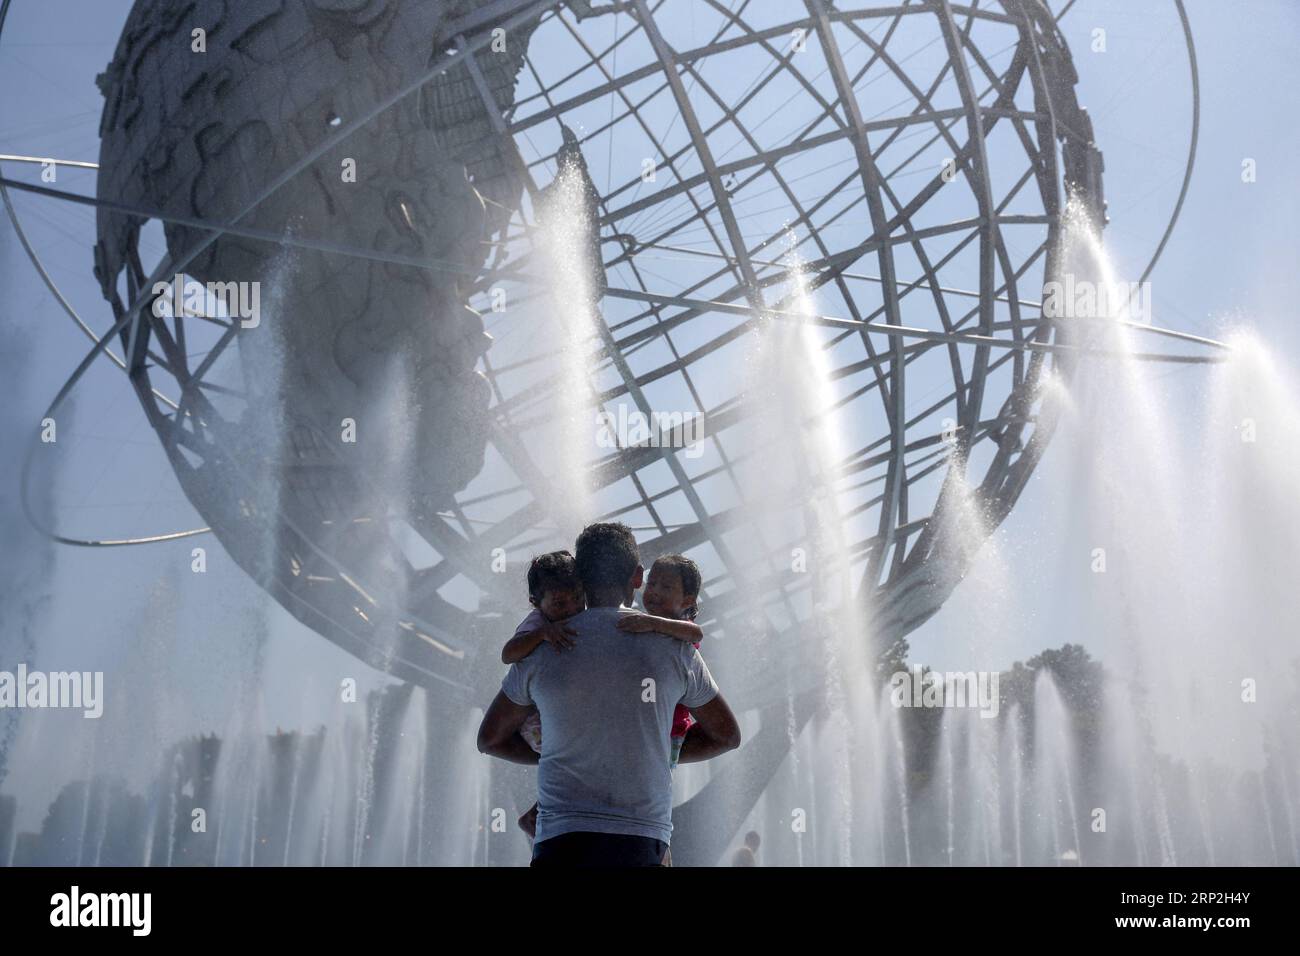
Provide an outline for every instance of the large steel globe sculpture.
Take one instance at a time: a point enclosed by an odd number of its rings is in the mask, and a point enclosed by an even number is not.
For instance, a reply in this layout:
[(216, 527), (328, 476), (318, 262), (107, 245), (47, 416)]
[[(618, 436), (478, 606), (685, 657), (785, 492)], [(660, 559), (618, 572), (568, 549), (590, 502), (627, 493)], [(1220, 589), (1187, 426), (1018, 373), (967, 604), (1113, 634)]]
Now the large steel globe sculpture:
[[(1073, 89), (1077, 78), (1051, 12), (1042, 0), (1006, 0), (976, 7), (942, 0), (859, 9), (822, 0), (795, 3), (290, 0), (274, 5), (138, 0), (100, 84), (104, 94), (96, 275), (116, 315), (134, 386), (188, 496), (233, 558), (300, 621), (369, 663), (459, 701), (482, 702), (493, 686), (502, 631), (521, 610), (520, 562), (574, 531), (530, 439), (547, 403), (570, 384), (550, 363), (556, 341), (529, 333), (546, 301), (537, 215), (561, 169), (576, 169), (586, 197), (598, 321), (586, 352), (599, 402), (648, 414), (661, 406), (704, 414), (706, 452), (695, 458), (657, 440), (609, 450), (584, 465), (598, 513), (641, 526), (646, 558), (670, 550), (699, 554), (708, 574), (705, 627), (723, 636), (755, 626), (755, 608), (734, 580), (761, 574), (771, 603), (789, 602), (809, 581), (766, 556), (728, 548), (727, 536), (746, 520), (746, 484), (730, 480), (747, 406), (737, 400), (744, 344), (762, 321), (788, 316), (791, 272), (804, 276), (851, 441), (833, 481), (855, 565), (854, 599), (870, 608), (877, 647), (902, 638), (937, 610), (964, 574), (972, 549), (945, 538), (938, 516), (966, 494), (991, 530), (1013, 507), (1053, 431), (1040, 403), (1046, 376), (1071, 372), (1067, 332), (1036, 305), (1053, 275), (1067, 198), (1103, 221), (1100, 157)], [(259, 282), (269, 291), (256, 329), (231, 316), (153, 307), (155, 285), (180, 273), (205, 282)], [(728, 695), (752, 708), (768, 704), (790, 663), (778, 656), (733, 671)], [(142, 263), (138, 238), (148, 218), (130, 210), (154, 210), (167, 238), (164, 262)], [(400, 494), (374, 476), (397, 471)], [(760, 614), (760, 627), (798, 627)]]

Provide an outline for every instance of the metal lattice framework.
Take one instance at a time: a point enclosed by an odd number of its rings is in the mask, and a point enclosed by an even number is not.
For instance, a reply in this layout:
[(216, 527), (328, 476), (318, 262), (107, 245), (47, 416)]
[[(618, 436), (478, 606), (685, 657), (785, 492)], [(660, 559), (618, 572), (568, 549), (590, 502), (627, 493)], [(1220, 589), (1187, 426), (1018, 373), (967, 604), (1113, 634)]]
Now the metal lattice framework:
[[(1101, 158), (1073, 90), (1077, 79), (1051, 11), (1039, 0), (962, 5), (940, 0), (845, 10), (824, 0), (793, 4), (625, 2), (499, 2), (438, 4), (429, 35), (406, 40), (434, 54), (395, 70), (352, 98), (342, 118), (316, 100), (291, 104), (294, 115), (328, 115), (325, 126), (279, 144), (196, 152), (196, 165), (220, 166), (226, 203), (201, 204), (194, 189), (161, 188), (168, 171), (143, 172), (124, 144), (148, 90), (130, 88), (108, 117), (100, 169), (100, 277), (117, 322), (96, 346), (53, 404), (57, 407), (92, 360), (118, 338), (132, 382), (186, 492), (232, 556), (297, 618), (366, 661), (424, 685), (482, 697), (505, 615), (519, 605), (517, 577), (497, 573), (495, 553), (517, 561), (562, 540), (551, 478), (538, 468), (526, 436), (543, 426), (565, 381), (546, 365), (554, 351), (522, 335), (539, 300), (535, 200), (555, 174), (555, 158), (570, 130), (596, 184), (605, 293), (589, 366), (601, 404), (652, 413), (666, 407), (704, 414), (707, 453), (693, 461), (661, 438), (610, 452), (591, 465), (589, 479), (608, 516), (641, 528), (644, 556), (688, 550), (706, 565), (706, 628), (736, 634), (757, 622), (740, 579), (761, 580), (768, 603), (758, 625), (776, 632), (798, 626), (807, 578), (781, 569), (789, 541), (741, 554), (729, 542), (755, 506), (736, 468), (763, 449), (736, 447), (747, 409), (727, 375), (760, 322), (792, 320), (790, 243), (813, 291), (841, 414), (852, 442), (832, 481), (858, 574), (858, 599), (871, 607), (880, 640), (900, 639), (939, 609), (970, 560), (941, 534), (954, 471), (966, 476), (990, 531), (1011, 510), (1053, 431), (1039, 401), (1045, 375), (1067, 375), (1087, 348), (1062, 322), (1042, 315), (1039, 292), (1052, 277), (1067, 193), (1102, 221)], [(249, 369), (231, 362), (240, 324), (220, 315), (155, 313), (151, 288), (178, 272), (209, 278), (236, 253), (289, 249), (319, 261), (432, 275), (486, 315), (495, 341), (476, 361), (491, 389), (484, 468), (470, 484), (406, 516), (426, 555), (416, 563), (395, 538), (379, 495), (319, 417), (280, 406), (281, 424), (250, 399)], [(297, 205), (382, 118), (404, 110), (432, 134), (440, 159), (465, 170), (487, 205), (480, 235), (491, 253), (448, 261), (429, 254), (428, 242), (365, 244), (325, 218), (325, 233), (302, 233), (266, 210)], [(790, 684), (780, 662), (737, 671), (729, 689), (741, 706), (762, 706)], [(277, 25), (246, 11), (211, 25), (232, 56)], [(118, 49), (132, 77), (154, 66), (141, 0)], [(149, 218), (166, 224), (169, 255), (148, 273), (138, 251), (139, 230)], [(405, 14), (377, 0), (339, 22), (362, 34)], [(173, 80), (184, 97), (222, 83), (207, 66)], [(680, 40), (687, 15), (709, 23), (707, 43)], [(288, 491), (272, 500), (254, 493), (274, 471)], [(287, 313), (328, 305), (320, 284), (316, 300), (285, 303)], [(495, 320), (490, 299), (500, 289), (514, 305)], [(269, 427), (280, 444), (275, 455), (262, 454)], [(1204, 358), (1158, 353), (1150, 359), (1195, 362)], [(161, 17), (152, 30), (190, 29)]]

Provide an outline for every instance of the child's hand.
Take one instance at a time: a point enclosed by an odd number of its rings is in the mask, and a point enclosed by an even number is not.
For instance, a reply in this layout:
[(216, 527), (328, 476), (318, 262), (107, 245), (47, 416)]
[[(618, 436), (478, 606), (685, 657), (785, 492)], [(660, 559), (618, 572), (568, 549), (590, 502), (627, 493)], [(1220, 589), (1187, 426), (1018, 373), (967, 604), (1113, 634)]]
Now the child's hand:
[(656, 631), (658, 624), (657, 619), (653, 616), (637, 613), (621, 615), (616, 624), (618, 629), (632, 633), (646, 633)]
[(537, 632), (542, 639), (553, 647), (557, 653), (565, 649), (572, 649), (576, 644), (572, 639), (577, 633), (571, 626), (558, 622), (546, 622)]

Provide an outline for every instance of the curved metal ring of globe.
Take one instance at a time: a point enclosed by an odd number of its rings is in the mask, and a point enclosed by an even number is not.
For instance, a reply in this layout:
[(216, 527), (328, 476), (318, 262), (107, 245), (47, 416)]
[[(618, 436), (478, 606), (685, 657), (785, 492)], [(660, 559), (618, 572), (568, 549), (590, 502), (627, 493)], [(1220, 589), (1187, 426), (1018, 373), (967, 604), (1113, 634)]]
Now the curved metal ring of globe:
[[(733, 471), (748, 452), (727, 444), (747, 414), (724, 370), (760, 322), (790, 317), (791, 303), (777, 294), (799, 269), (815, 292), (842, 404), (869, 436), (847, 452), (833, 485), (860, 572), (856, 590), (884, 647), (935, 614), (964, 573), (975, 548), (941, 532), (964, 477), (990, 531), (1010, 512), (1055, 424), (1040, 406), (1040, 385), (1073, 366), (1069, 328), (1041, 314), (1038, 291), (1057, 274), (1056, 251), (1067, 194), (1102, 222), (1101, 164), (1064, 42), (1042, 0), (1002, 0), (997, 10), (937, 2), (851, 11), (813, 0), (802, 10), (738, 14), (710, 4), (718, 35), (698, 47), (675, 41), (675, 3), (395, 3), (295, 0), (274, 15), (200, 1), (183, 22), (150, 0), (139, 0), (106, 75), (99, 197), (161, 211), (170, 256), (148, 275), (137, 250), (144, 217), (101, 208), (95, 270), (118, 318), (137, 393), (186, 492), (233, 558), (299, 620), (372, 665), (470, 703), (487, 700), (505, 621), (521, 607), (519, 576), (496, 573), (575, 531), (527, 440), (566, 381), (545, 366), (551, 347), (520, 334), (536, 301), (536, 208), (564, 151), (586, 170), (609, 165), (607, 184), (594, 187), (603, 317), (591, 346), (600, 401), (704, 413), (709, 453), (694, 461), (659, 436), (592, 462), (587, 479), (607, 516), (645, 526), (643, 557), (686, 550), (704, 558), (709, 633), (737, 633), (755, 622), (734, 581), (761, 575), (775, 610), (808, 588), (808, 576), (785, 571), (788, 541), (740, 557), (725, 543), (752, 505)], [(279, 368), (258, 365), (270, 350), (232, 319), (150, 309), (152, 287), (176, 271), (207, 281), (265, 279), (273, 290)], [(730, 673), (728, 695), (744, 709), (768, 706), (791, 690), (787, 662), (776, 656)], [(402, 458), (420, 478), (390, 521), (391, 489), (371, 481), (371, 465)], [(207, 25), (207, 56), (184, 56), (164, 42)], [(386, 430), (395, 381), (407, 401), (398, 433)], [(481, 321), (502, 292), (511, 305), (485, 338)], [(159, 370), (180, 388), (171, 408), (152, 391)], [(366, 438), (349, 445), (336, 437), (345, 418)], [(729, 478), (730, 498), (700, 491)], [(196, 228), (191, 220), (230, 225), (220, 233)], [(799, 266), (781, 252), (793, 232)]]

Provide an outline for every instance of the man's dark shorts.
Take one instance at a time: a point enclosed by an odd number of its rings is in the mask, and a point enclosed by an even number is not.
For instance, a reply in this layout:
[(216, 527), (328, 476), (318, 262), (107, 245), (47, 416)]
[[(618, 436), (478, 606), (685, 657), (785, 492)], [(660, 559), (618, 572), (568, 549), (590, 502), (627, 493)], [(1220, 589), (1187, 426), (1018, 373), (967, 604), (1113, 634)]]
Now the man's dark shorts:
[(531, 866), (595, 867), (627, 867), (672, 865), (667, 858), (668, 844), (663, 841), (647, 837), (589, 832), (569, 832), (534, 844)]

